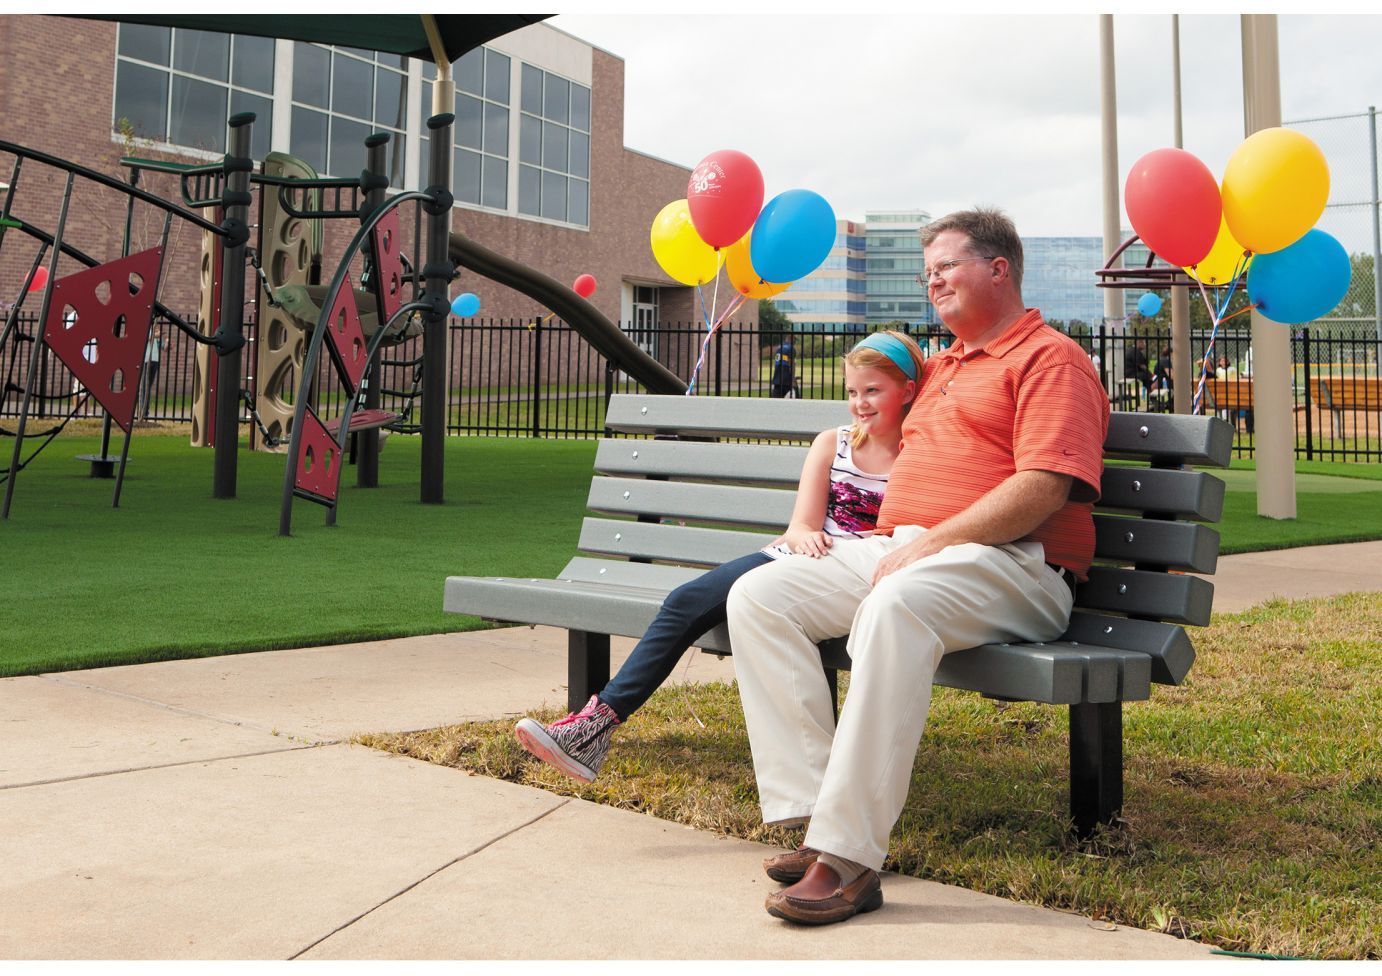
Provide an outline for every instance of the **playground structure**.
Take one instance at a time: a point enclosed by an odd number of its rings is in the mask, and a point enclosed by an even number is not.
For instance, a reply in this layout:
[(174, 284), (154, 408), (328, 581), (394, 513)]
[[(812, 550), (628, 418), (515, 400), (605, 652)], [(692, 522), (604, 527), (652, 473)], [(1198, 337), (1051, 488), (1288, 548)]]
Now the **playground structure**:
[[(3, 518), (8, 518), (18, 473), (57, 435), (76, 409), (57, 427), (39, 432), (27, 431), (40, 347), (48, 347), (106, 410), (100, 463), (117, 472), (113, 505), (118, 506), (143, 370), (143, 352), (156, 317), (185, 332), (198, 343), (192, 443), (214, 450), (213, 497), (234, 498), (240, 422), (250, 419), (252, 448), (287, 451), (279, 533), (290, 535), (293, 500), (301, 497), (327, 507), (327, 524), (335, 523), (345, 445), (355, 435), (359, 486), (376, 486), (380, 428), (422, 434), (421, 501), (443, 502), (442, 453), (449, 400), (444, 363), (449, 284), (459, 264), (547, 304), (614, 364), (655, 393), (681, 393), (686, 386), (568, 286), (450, 231), (450, 156), (452, 116), (444, 113), (427, 120), (434, 137), (426, 189), (387, 196), (386, 134), (366, 138), (367, 166), (358, 178), (320, 178), (298, 159), (271, 153), (258, 173), (248, 153), (253, 113), (231, 117), (229, 150), (220, 162), (195, 166), (126, 157), (127, 182), (13, 143), (0, 142), (0, 152), (15, 157), (4, 200), (0, 247), (11, 229), (38, 243), (38, 249), (0, 337), (0, 343), (33, 341), (26, 382), (5, 387), (23, 398), (6, 484)], [(127, 217), (120, 257), (103, 264), (64, 241), (65, 221), (77, 178), (125, 194)], [(176, 218), (202, 232), (200, 323), (187, 323), (157, 300), (169, 230)], [(15, 205), (24, 160), (62, 171), (67, 176), (56, 231), (51, 234), (18, 216)], [(411, 366), (412, 385), (402, 415), (379, 410), (380, 349), (421, 333), (424, 351)], [(319, 284), (323, 223), (346, 218), (359, 224), (327, 286)], [(341, 416), (324, 420), (313, 403), (323, 346), (348, 396)], [(131, 256), (131, 225), (136, 202), (164, 212), (160, 245)], [(257, 342), (249, 376), (241, 376), (247, 264), (255, 269)], [(171, 173), (180, 180), (181, 205), (138, 188), (143, 172)], [(17, 319), (27, 297), (41, 291), (41, 335), (23, 335)], [(404, 254), (400, 210), (413, 207), (413, 259)], [(118, 459), (107, 454), (112, 421), (126, 433)], [(250, 222), (251, 186), (259, 191), (256, 246)], [(129, 279), (130, 301), (91, 296), (113, 294)], [(84, 268), (59, 279), (60, 257)], [(22, 460), (24, 441), (42, 437), (39, 448)], [(93, 339), (102, 347), (92, 363), (82, 353)], [(408, 416), (420, 396), (420, 417)]]

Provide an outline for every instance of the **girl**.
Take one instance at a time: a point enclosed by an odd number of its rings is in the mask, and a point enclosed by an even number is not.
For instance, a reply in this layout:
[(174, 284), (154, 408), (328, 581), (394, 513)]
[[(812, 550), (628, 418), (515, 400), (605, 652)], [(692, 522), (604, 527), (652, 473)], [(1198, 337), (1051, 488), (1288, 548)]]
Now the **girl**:
[(837, 537), (863, 537), (873, 531), (889, 472), (901, 448), (901, 424), (918, 391), (923, 361), (921, 350), (910, 337), (898, 332), (877, 332), (864, 338), (844, 357), (845, 381), (853, 424), (824, 431), (813, 441), (803, 468), (791, 521), (785, 533), (762, 550), (726, 563), (673, 590), (617, 675), (579, 711), (544, 727), (531, 717), (518, 721), (514, 733), (525, 750), (568, 775), (586, 782), (593, 781), (605, 758), (614, 729), (639, 709), (672, 671), (681, 655), (699, 636), (726, 620), (725, 601), (734, 582), (745, 573), (776, 558), (821, 557)]

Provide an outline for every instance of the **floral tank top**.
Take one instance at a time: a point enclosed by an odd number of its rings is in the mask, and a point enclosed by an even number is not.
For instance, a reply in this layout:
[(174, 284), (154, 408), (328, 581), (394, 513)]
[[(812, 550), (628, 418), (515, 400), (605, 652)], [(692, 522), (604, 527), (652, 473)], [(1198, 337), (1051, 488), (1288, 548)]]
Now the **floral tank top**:
[[(889, 477), (862, 471), (854, 461), (850, 439), (852, 426), (846, 425), (837, 429), (836, 453), (831, 465), (829, 492), (823, 530), (828, 535), (839, 538), (864, 538), (873, 533)], [(774, 558), (790, 554), (790, 550), (779, 546), (768, 546), (761, 551)]]

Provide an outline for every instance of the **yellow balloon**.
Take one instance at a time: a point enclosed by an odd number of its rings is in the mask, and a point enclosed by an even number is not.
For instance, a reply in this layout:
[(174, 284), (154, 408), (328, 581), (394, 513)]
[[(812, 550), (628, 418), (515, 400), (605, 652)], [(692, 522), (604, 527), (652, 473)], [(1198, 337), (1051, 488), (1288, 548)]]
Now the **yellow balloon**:
[(1329, 195), (1329, 170), (1324, 154), (1314, 142), (1300, 132), (1278, 127), (1261, 130), (1246, 139), (1232, 155), (1225, 169), (1222, 187), (1223, 213), (1233, 237), (1253, 253), (1269, 253), (1283, 249), (1296, 241), (1312, 228), (1324, 210)]
[(769, 298), (787, 289), (791, 283), (770, 283), (762, 281), (761, 277), (753, 268), (750, 256), (750, 244), (752, 232), (751, 230), (739, 240), (725, 249), (725, 268), (730, 281), (739, 292), (750, 299), (760, 299)]
[[(1235, 272), (1239, 271), (1244, 258), (1245, 249), (1233, 236), (1229, 229), (1225, 218), (1221, 216), (1220, 227), (1213, 246), (1208, 255), (1194, 266), (1183, 269), (1192, 277), (1207, 285), (1219, 285), (1226, 284), (1233, 280)], [(1246, 264), (1252, 263), (1250, 255)]]
[(681, 199), (667, 204), (658, 214), (651, 227), (651, 245), (654, 256), (661, 267), (670, 277), (686, 285), (700, 285), (713, 281), (718, 274), (721, 258), (719, 252), (701, 239), (692, 222), (687, 200)]

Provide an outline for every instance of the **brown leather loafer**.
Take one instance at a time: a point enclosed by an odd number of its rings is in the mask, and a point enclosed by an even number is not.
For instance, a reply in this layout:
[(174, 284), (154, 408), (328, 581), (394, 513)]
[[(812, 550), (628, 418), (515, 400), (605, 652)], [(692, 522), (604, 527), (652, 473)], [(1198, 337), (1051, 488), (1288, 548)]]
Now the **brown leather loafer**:
[(810, 866), (800, 882), (769, 895), (764, 906), (771, 915), (797, 924), (820, 925), (843, 921), (857, 914), (877, 910), (883, 903), (880, 880), (876, 871), (867, 870), (847, 886), (841, 886), (838, 874), (830, 867), (818, 861)]
[(817, 850), (803, 845), (792, 851), (782, 853), (764, 860), (763, 867), (768, 877), (781, 883), (792, 884), (801, 880), (810, 866), (815, 863), (820, 854)]

